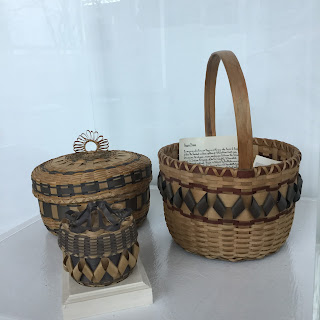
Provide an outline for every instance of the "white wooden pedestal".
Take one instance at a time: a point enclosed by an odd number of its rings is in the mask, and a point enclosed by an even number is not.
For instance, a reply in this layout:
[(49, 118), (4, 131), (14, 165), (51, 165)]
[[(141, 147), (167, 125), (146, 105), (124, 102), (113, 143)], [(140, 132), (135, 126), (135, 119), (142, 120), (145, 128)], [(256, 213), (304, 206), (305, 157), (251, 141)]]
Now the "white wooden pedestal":
[(139, 259), (137, 264), (132, 273), (128, 278), (116, 284), (105, 287), (98, 287), (96, 288), (83, 286), (74, 281), (68, 273), (63, 270), (62, 282), (63, 286), (63, 299), (62, 304), (63, 318), (67, 320), (84, 318), (99, 315), (105, 313), (141, 306), (146, 306), (153, 303), (152, 289), (143, 265)]

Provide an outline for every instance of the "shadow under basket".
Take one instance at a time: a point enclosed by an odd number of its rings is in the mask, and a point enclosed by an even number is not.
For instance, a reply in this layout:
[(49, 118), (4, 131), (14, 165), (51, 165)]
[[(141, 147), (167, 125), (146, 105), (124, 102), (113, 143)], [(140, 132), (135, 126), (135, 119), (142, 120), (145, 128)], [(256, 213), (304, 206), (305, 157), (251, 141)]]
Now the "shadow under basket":
[[(217, 258), (232, 261), (258, 259), (275, 252), (281, 247), (286, 240), (290, 232), (294, 216), (295, 202), (300, 199), (302, 184), (302, 180), (299, 174), (299, 166), (301, 159), (301, 153), (297, 148), (289, 144), (275, 140), (252, 138), (252, 133), (249, 102), (244, 78), (238, 61), (231, 51), (222, 51), (213, 54), (208, 61), (205, 91), (205, 123), (207, 136), (215, 135), (214, 102), (216, 77), (220, 59), (224, 62), (229, 79), (233, 96), (237, 127), (239, 158), (239, 168), (224, 168), (194, 164), (179, 160), (179, 144), (175, 143), (161, 148), (158, 154), (160, 166), (160, 172), (158, 178), (158, 187), (163, 198), (164, 212), (166, 221), (169, 231), (176, 243), (186, 250), (213, 259)], [(253, 159), (257, 154), (282, 162), (266, 166), (252, 167)]]

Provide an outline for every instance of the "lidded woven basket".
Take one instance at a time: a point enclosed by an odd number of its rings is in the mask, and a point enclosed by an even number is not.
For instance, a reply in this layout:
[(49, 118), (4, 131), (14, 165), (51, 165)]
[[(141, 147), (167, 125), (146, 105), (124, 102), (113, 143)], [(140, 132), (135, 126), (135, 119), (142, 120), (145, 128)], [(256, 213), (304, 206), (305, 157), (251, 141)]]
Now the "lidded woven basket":
[[(132, 152), (117, 150), (108, 151), (109, 142), (96, 132), (88, 131), (78, 137), (74, 144), (75, 153), (62, 156), (45, 162), (36, 167), (31, 174), (33, 195), (38, 198), (41, 216), (45, 225), (49, 231), (56, 233), (59, 227), (60, 221), (65, 218), (65, 214), (68, 210), (83, 211), (89, 201), (105, 200), (115, 209), (130, 208), (138, 226), (144, 221), (148, 212), (150, 196), (149, 185), (152, 178), (151, 161), (146, 156)], [(90, 142), (96, 143), (96, 151), (86, 151), (86, 145)]]
[[(301, 159), (301, 153), (297, 148), (287, 143), (268, 139), (252, 138), (252, 132), (249, 101), (244, 77), (236, 56), (231, 51), (220, 51), (212, 54), (208, 62), (205, 86), (205, 126), (206, 136), (215, 136), (215, 90), (217, 73), (220, 61), (223, 61), (230, 83), (233, 99), (237, 130), (239, 159), (239, 168), (226, 168), (193, 164), (183, 161), (179, 161), (179, 144), (175, 143), (161, 148), (158, 154), (160, 166), (160, 171), (158, 179), (158, 187), (163, 198), (164, 212), (167, 225), (174, 240), (185, 250), (210, 258), (216, 258), (234, 261), (261, 258), (278, 250), (286, 240), (289, 234), (293, 220), (295, 208), (295, 202), (299, 200), (301, 194), (302, 180), (299, 174), (299, 167)], [(253, 160), (256, 154), (282, 162), (266, 166), (253, 167)]]
[(63, 266), (65, 271), (69, 272), (72, 278), (79, 283), (88, 286), (106, 286), (121, 281), (129, 276), (136, 264), (139, 252), (139, 245), (137, 241), (137, 231), (135, 222), (130, 209), (126, 209), (112, 210), (108, 204), (104, 201), (96, 201), (88, 204), (85, 210), (81, 213), (70, 210), (66, 215), (67, 217), (62, 220), (58, 235), (58, 243), (63, 253)]

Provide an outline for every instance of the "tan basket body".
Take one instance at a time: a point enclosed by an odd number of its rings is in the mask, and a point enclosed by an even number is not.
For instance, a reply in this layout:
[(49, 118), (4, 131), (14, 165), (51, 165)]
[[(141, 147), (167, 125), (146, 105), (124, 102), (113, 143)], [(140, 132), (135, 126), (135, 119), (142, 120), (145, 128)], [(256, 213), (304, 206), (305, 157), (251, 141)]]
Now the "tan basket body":
[[(179, 144), (175, 143), (162, 148), (158, 154), (160, 166), (160, 172), (158, 180), (158, 186), (163, 198), (165, 216), (168, 228), (174, 240), (185, 250), (202, 255), (208, 258), (216, 258), (234, 261), (261, 258), (278, 250), (288, 237), (294, 216), (295, 202), (299, 200), (301, 192), (302, 180), (298, 173), (301, 156), (300, 151), (295, 147), (286, 143), (274, 140), (256, 138), (252, 138), (250, 111), (246, 88), (240, 66), (234, 55), (226, 50), (212, 55), (208, 63), (205, 96), (205, 115), (206, 135), (215, 135), (215, 109), (214, 101), (216, 76), (220, 59), (224, 62), (232, 89), (236, 118), (238, 139), (239, 161), (239, 168), (222, 168), (189, 163), (179, 160)], [(261, 155), (281, 162), (277, 164), (252, 168), (253, 159), (257, 155)]]
[[(117, 199), (111, 198), (105, 198), (103, 197), (96, 199), (106, 201), (114, 208), (119, 209), (127, 208), (131, 208), (133, 216), (135, 219), (137, 226), (140, 226), (146, 218), (149, 210), (150, 204), (150, 191), (149, 186), (145, 189), (143, 193), (135, 195), (133, 193), (132, 198), (126, 194), (119, 195)], [(81, 203), (71, 203), (67, 205), (62, 204), (48, 203), (39, 200), (40, 213), (43, 221), (48, 230), (54, 234), (56, 234), (59, 228), (60, 223), (63, 218), (65, 218), (65, 214), (68, 210), (79, 211), (84, 210), (89, 201)], [(136, 191), (139, 192), (139, 189)]]
[(76, 281), (81, 284), (94, 287), (105, 286), (121, 281), (128, 277), (136, 265), (139, 253), (139, 245), (137, 241), (137, 232), (135, 222), (132, 215), (121, 223), (120, 229), (116, 231), (101, 232), (101, 230), (97, 232), (87, 231), (83, 233), (77, 233), (70, 231), (68, 219), (64, 219), (61, 224), (58, 234), (58, 243), (63, 253), (63, 267), (71, 276)]
[[(159, 151), (160, 167), (160, 174), (166, 183), (170, 183), (174, 196), (181, 186), (183, 200), (190, 189), (196, 205), (192, 213), (184, 201), (179, 209), (167, 195), (164, 200), (164, 209), (167, 225), (172, 236), (176, 242), (188, 251), (212, 258), (217, 258), (235, 261), (245, 259), (261, 258), (278, 250), (288, 237), (294, 214), (294, 201), (291, 202), (290, 207), (280, 212), (277, 206), (278, 192), (286, 199), (289, 186), (297, 185), (300, 154), (296, 148), (283, 143), (265, 139), (254, 139), (254, 143), (264, 143), (255, 149), (260, 154), (267, 151), (267, 144), (283, 146), (291, 151), (278, 150), (283, 158), (288, 151), (296, 154), (296, 160), (291, 160), (292, 168), (289, 161), (284, 169), (279, 165), (267, 167), (261, 167), (241, 172), (235, 169), (222, 169), (192, 165), (177, 160), (178, 156), (178, 143), (163, 148)], [(245, 208), (236, 219), (233, 219), (232, 207), (240, 197), (243, 201)], [(213, 207), (218, 195), (226, 208), (223, 220)], [(262, 207), (269, 193), (274, 200), (274, 205), (266, 217)], [(261, 207), (259, 217), (253, 218), (250, 209), (253, 197)], [(203, 216), (196, 206), (203, 197), (207, 197), (208, 209)], [(274, 147), (269, 147), (269, 152), (275, 154)], [(237, 175), (251, 176), (246, 178), (236, 178)], [(281, 160), (281, 156), (275, 158)]]
[(142, 223), (146, 217), (149, 208), (150, 196), (149, 185), (152, 178), (151, 163), (147, 157), (132, 152), (113, 150), (88, 153), (73, 154), (59, 157), (48, 161), (35, 168), (32, 173), (33, 193), (39, 201), (40, 212), (45, 225), (51, 232), (56, 233), (59, 227), (60, 221), (65, 217), (65, 213), (69, 210), (80, 211), (84, 210), (87, 204), (92, 201), (103, 200), (107, 201), (115, 209), (130, 208), (133, 210), (133, 214), (138, 226)]
[(139, 246), (137, 242), (124, 252), (105, 258), (92, 259), (88, 258), (79, 258), (63, 252), (63, 269), (68, 272), (75, 281), (82, 285), (93, 287), (102, 287), (117, 283), (127, 278), (131, 273), (137, 262), (139, 250)]

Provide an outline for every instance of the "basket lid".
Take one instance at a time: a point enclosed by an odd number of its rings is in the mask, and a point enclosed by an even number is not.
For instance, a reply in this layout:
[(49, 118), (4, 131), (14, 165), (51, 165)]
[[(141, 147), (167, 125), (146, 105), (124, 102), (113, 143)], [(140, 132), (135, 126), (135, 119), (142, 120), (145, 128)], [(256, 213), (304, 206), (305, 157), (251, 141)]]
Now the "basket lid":
[[(74, 144), (75, 153), (61, 156), (47, 161), (41, 164), (34, 169), (31, 176), (32, 180), (33, 193), (38, 198), (42, 196), (66, 198), (88, 195), (104, 192), (124, 187), (142, 181), (148, 181), (148, 184), (152, 178), (150, 159), (143, 155), (132, 152), (120, 150), (108, 150), (109, 145), (107, 140), (97, 133), (89, 130), (85, 133), (80, 135)], [(87, 151), (86, 146), (88, 142), (92, 142), (96, 144), (98, 150), (92, 151)]]

